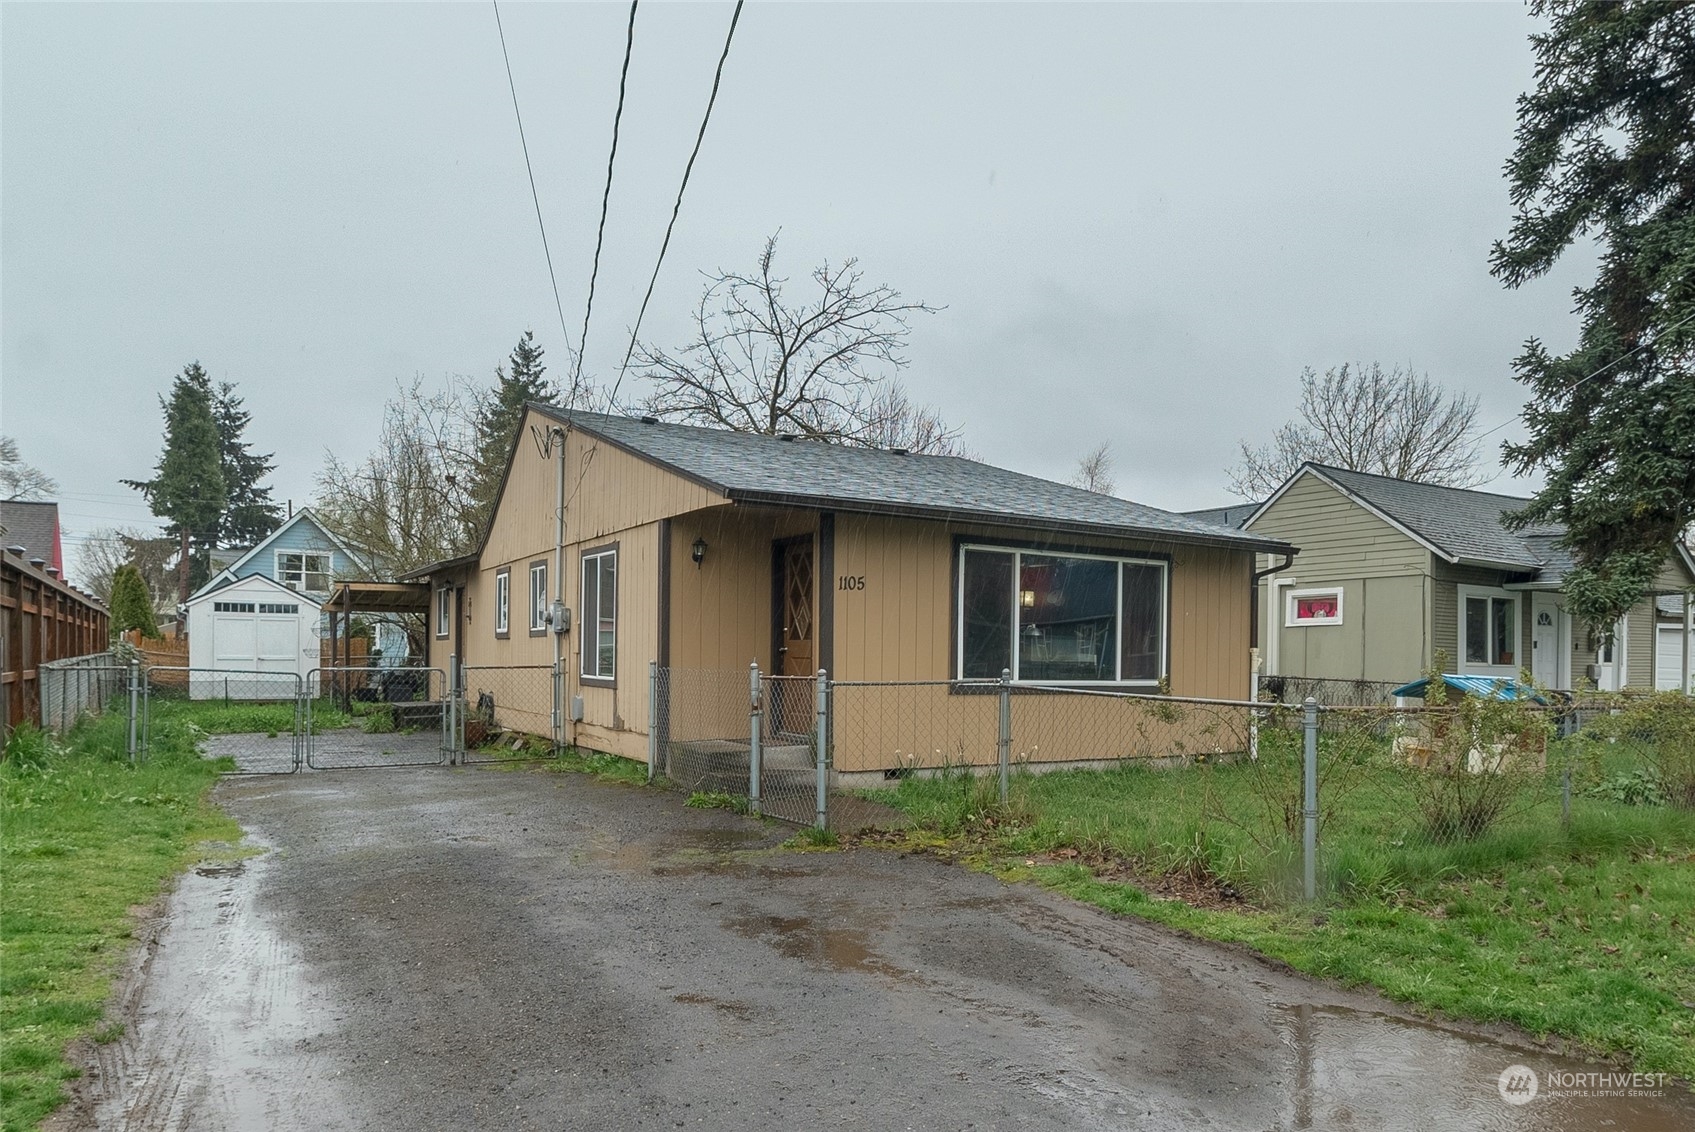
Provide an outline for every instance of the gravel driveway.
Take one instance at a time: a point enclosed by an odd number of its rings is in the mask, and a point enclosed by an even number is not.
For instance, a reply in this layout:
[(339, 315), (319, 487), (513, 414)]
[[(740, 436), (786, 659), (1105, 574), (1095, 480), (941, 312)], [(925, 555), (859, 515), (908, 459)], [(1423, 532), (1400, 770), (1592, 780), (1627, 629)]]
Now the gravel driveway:
[(1515, 1061), (1546, 1070), (1605, 1068), (1550, 1058), (1522, 1035), (1438, 1027), (1409, 1019), (1381, 1001), (1280, 972), (1243, 954), (935, 862), (875, 850), (801, 854), (774, 849), (791, 829), (683, 806), (678, 795), (535, 771), (433, 768), (326, 773), (221, 783), (216, 796), (268, 852), (239, 867), (189, 873), (148, 932), (116, 1004), (127, 1035), (95, 1051), (79, 1097), (58, 1126), (140, 1130), (787, 1128), (956, 1129), (1590, 1128), (1605, 1120), (1637, 1130), (1695, 1127), (1690, 1099), (1502, 1102), (1496, 1078)]

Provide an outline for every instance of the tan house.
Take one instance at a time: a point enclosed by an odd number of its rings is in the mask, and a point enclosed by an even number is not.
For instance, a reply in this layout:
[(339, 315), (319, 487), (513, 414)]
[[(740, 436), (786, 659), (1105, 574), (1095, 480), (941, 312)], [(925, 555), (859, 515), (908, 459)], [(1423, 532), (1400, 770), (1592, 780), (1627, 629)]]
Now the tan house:
[[(413, 576), (431, 586), (431, 665), (545, 665), (562, 658), (565, 742), (636, 758), (646, 757), (650, 661), (671, 672), (741, 673), (754, 661), (765, 671), (807, 678), (822, 668), (843, 682), (992, 680), (1008, 669), (1017, 683), (1245, 699), (1251, 688), (1251, 606), (1256, 553), (1285, 554), (1293, 549), (1274, 536), (1235, 531), (961, 458), (902, 454), (530, 405), (483, 543), (474, 555), (429, 567)], [(869, 738), (859, 752), (838, 728), (835, 760), (841, 769), (869, 769), (888, 754)], [(1111, 757), (1053, 744), (1040, 758)]]
[(1574, 620), (1565, 607), (1560, 585), (1572, 563), (1557, 526), (1513, 532), (1501, 520), (1527, 503), (1525, 498), (1418, 483), (1308, 463), (1240, 523), (1243, 531), (1300, 545), (1293, 566), (1266, 575), (1261, 582), (1262, 652), (1267, 675), (1399, 683), (1415, 678), (1444, 653), (1453, 672), (1511, 677), (1526, 669), (1544, 686), (1561, 689), (1592, 685), (1605, 690), (1690, 687), (1690, 604), (1680, 596), (1695, 588), (1695, 562), (1681, 542), (1669, 549), (1652, 594), (1615, 627), (1611, 640)]

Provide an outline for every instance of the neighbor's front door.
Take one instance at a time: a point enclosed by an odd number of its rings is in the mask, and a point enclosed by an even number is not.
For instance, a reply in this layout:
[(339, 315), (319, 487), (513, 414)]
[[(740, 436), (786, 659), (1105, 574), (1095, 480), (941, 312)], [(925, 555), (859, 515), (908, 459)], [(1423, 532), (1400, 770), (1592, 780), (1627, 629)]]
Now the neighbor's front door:
[(1560, 663), (1562, 634), (1560, 630), (1561, 613), (1556, 595), (1535, 592), (1532, 598), (1532, 675), (1538, 684), (1546, 688), (1561, 687)]

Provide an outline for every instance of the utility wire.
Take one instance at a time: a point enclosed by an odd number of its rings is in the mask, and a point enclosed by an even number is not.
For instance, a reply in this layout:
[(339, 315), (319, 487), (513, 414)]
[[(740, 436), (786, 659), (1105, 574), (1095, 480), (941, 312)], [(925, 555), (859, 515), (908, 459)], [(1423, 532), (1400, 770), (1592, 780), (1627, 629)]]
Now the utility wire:
[(568, 409), (576, 404), (587, 340), (606, 224), (622, 115), (625, 103), (628, 76), (633, 48), (633, 39), (639, 0), (632, 0), (630, 7), (625, 51), (622, 66), (603, 196), (584, 317), (575, 367), (569, 389)]
[[(1695, 313), (1691, 313), (1683, 319), (1659, 332), (1653, 340), (1645, 342), (1575, 382), (1565, 391), (1569, 393), (1651, 346), (1670, 333), (1695, 320)], [(1523, 416), (1523, 410), (1479, 435), (1480, 440), (1512, 424)]]
[[(668, 225), (646, 292), (630, 335), (630, 339), (616, 379), (607, 400), (607, 408), (615, 408), (617, 395), (635, 349), (641, 323), (654, 291), (678, 217), (692, 170), (699, 154), (721, 84), (722, 75), (745, 0), (737, 0), (723, 47), (715, 71), (712, 87), (695, 142), (684, 171)], [(585, 451), (576, 479), (566, 503), (568, 507), (581, 488), (598, 447), (598, 440)]]
[(531, 161), (527, 146), (510, 60), (499, 11), (498, 0), (491, 0), (493, 6), (521, 144), (551, 284), (566, 350), (570, 353), (569, 337), (546, 233)]
[(630, 340), (608, 403), (614, 402), (636, 347), (640, 326), (654, 291), (677, 220), (692, 170), (701, 148), (720, 87), (723, 71), (745, 0), (737, 0), (722, 51), (717, 64), (710, 94), (694, 145), (685, 168), (671, 215), (657, 260), (630, 336)]

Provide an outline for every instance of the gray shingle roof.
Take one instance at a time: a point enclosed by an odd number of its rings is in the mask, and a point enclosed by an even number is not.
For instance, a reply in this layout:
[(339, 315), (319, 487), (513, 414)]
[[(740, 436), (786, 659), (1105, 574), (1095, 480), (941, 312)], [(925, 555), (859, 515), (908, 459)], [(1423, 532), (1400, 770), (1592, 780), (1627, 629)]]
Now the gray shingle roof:
[(1415, 482), (1314, 464), (1309, 466), (1440, 549), (1448, 558), (1523, 568), (1535, 572), (1559, 556), (1569, 569), (1570, 556), (1553, 545), (1564, 532), (1560, 527), (1537, 527), (1524, 532), (1509, 531), (1502, 523), (1502, 514), (1519, 510), (1530, 501), (1525, 498)]
[[(714, 488), (737, 502), (798, 505), (853, 512), (906, 514), (1054, 530), (1147, 537), (1162, 540), (1281, 551), (1287, 544), (1110, 496), (1095, 493), (959, 457), (915, 455), (669, 423), (649, 423), (633, 418), (578, 412), (570, 415), (574, 426)], [(562, 421), (567, 415), (557, 407), (533, 402), (531, 407)]]
[(1180, 512), (1186, 517), (1200, 521), (1237, 529), (1262, 506), (1260, 502), (1251, 502), (1220, 507)]
[(58, 529), (58, 506), (56, 502), (5, 500), (0, 502), (0, 527), (4, 527), (4, 536), (0, 541), (7, 545), (23, 545), (26, 549), (25, 560), (34, 557), (44, 558), (49, 564), (56, 564), (54, 560), (55, 533)]

